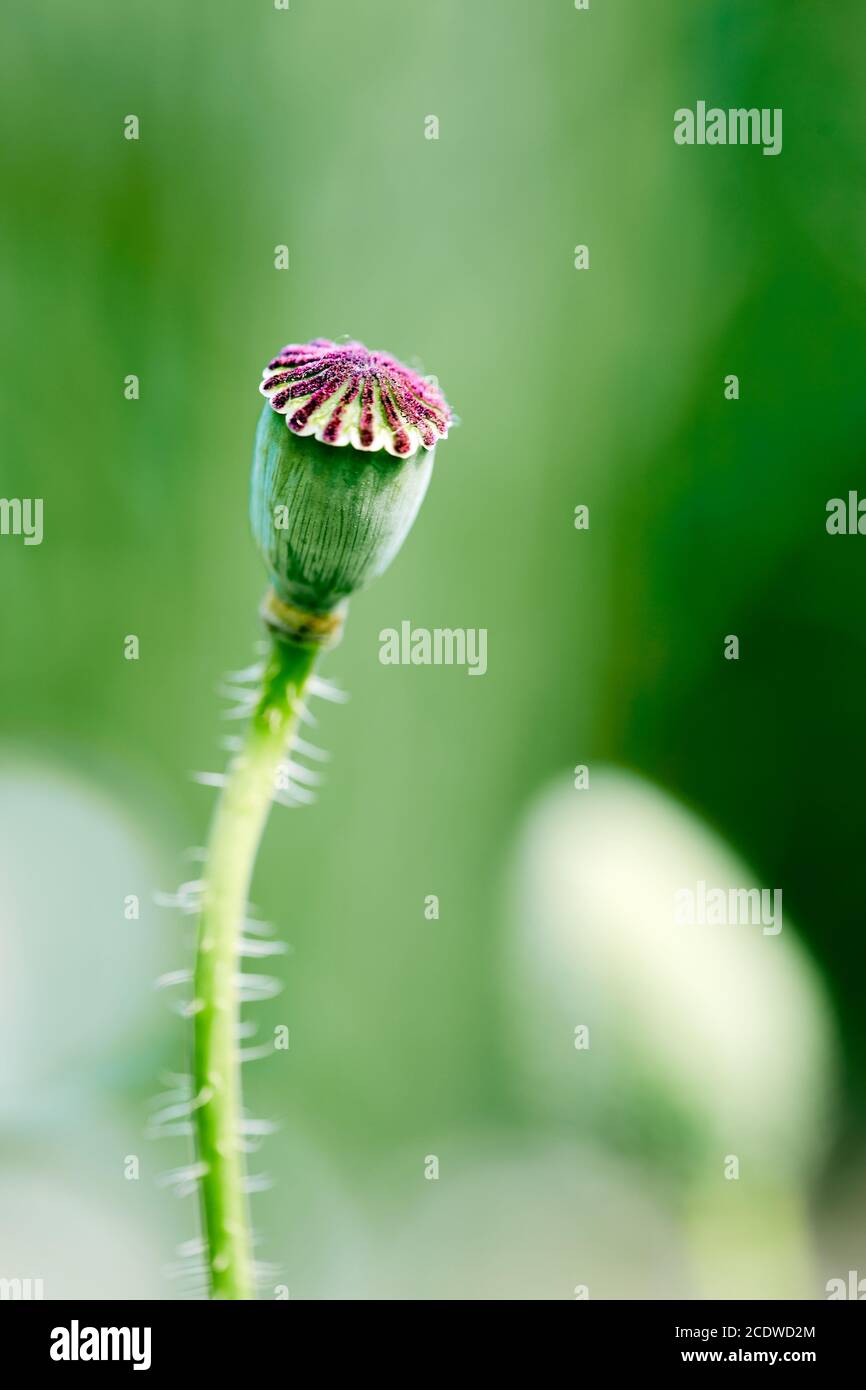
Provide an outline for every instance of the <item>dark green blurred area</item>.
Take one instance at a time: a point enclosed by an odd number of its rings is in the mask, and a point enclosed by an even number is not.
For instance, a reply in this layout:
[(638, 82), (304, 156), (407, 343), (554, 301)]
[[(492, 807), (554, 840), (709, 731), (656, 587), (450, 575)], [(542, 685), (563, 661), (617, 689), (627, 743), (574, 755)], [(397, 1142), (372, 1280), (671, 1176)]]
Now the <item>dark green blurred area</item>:
[[(463, 422), (440, 451), (431, 492), (405, 550), (382, 581), (354, 601), (345, 639), (325, 667), (352, 695), (346, 707), (319, 706), (319, 738), (333, 757), (315, 809), (275, 815), (258, 868), (255, 898), (292, 944), (285, 999), (267, 1009), (293, 1027), (292, 1077), (249, 1074), (267, 1106), (296, 1112), (339, 1167), (464, 1124), (521, 1124), (498, 992), (503, 870), (527, 800), (555, 774), (603, 759), (639, 768), (695, 806), (785, 897), (838, 1007), (850, 1124), (861, 1124), (866, 1083), (862, 888), (866, 539), (826, 535), (826, 500), (866, 486), (866, 325), (863, 8), (852, 0), (710, 0), (660, 4), (501, 0), (293, 0), (287, 14), (261, 4), (33, 3), (6, 17), (0, 62), (3, 306), (2, 495), (45, 498), (44, 545), (1, 540), (3, 736), (98, 779), (154, 826), (167, 862), (204, 836), (213, 795), (188, 781), (190, 769), (221, 767), (218, 680), (251, 659), (263, 576), (247, 530), (247, 487), (261, 367), (284, 342), (348, 333), (435, 373)], [(784, 150), (774, 159), (753, 148), (677, 148), (672, 112), (697, 101), (784, 108)], [(489, 674), (380, 666), (378, 632), (407, 619), (417, 626), (489, 629)], [(138, 1087), (158, 1064), (175, 1066), (176, 1028), (129, 1064)], [(442, 902), (435, 932), (422, 916), (426, 894)], [(722, 660), (725, 634), (740, 635), (740, 662)], [(140, 636), (140, 662), (122, 660), (125, 634)], [(591, 270), (574, 271), (575, 244), (589, 244)], [(576, 504), (590, 505), (590, 531), (574, 531)], [(122, 138), (127, 113), (141, 118), (139, 142)], [(126, 374), (140, 376), (141, 400), (123, 399)], [(740, 401), (723, 399), (726, 374), (740, 376)], [(290, 246), (290, 270), (274, 270), (276, 245)], [(429, 113), (440, 119), (439, 141), (423, 138)]]

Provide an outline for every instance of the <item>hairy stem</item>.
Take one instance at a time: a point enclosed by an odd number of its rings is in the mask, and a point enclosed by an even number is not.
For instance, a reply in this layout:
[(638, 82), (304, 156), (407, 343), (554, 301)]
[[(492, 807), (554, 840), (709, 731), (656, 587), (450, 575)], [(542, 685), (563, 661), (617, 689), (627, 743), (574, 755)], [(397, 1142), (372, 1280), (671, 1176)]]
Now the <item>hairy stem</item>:
[(244, 1189), (245, 1163), (239, 1140), (242, 1111), (240, 1064), (238, 1056), (239, 994), (239, 949), (254, 864), (271, 803), (279, 767), (298, 719), (298, 703), (317, 656), (317, 648), (275, 640), (265, 677), (263, 693), (247, 730), (243, 747), (232, 763), (216, 809), (208, 844), (194, 977), (194, 1115), (198, 1146), (197, 1158), (202, 1167), (201, 1191), (204, 1232), (212, 1298), (247, 1300), (255, 1296), (248, 1202)]

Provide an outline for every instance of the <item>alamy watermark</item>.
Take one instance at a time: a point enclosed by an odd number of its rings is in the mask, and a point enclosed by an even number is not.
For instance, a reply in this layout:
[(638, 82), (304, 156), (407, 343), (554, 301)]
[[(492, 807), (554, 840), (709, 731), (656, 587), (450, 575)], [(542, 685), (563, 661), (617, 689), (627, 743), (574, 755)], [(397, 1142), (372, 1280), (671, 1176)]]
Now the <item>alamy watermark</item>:
[(782, 931), (782, 889), (708, 888), (705, 881), (699, 880), (695, 888), (679, 888), (674, 895), (674, 920), (676, 925), (761, 925), (763, 935), (775, 935)]
[(151, 1365), (151, 1341), (152, 1331), (150, 1327), (99, 1327), (86, 1325), (82, 1327), (77, 1319), (73, 1319), (69, 1327), (57, 1326), (51, 1332), (50, 1358), (55, 1361), (131, 1361), (133, 1370), (148, 1370)]
[(690, 108), (678, 108), (674, 114), (674, 141), (680, 145), (731, 145), (762, 144), (764, 156), (776, 156), (782, 152), (782, 121), (783, 113), (781, 108), (708, 108), (705, 101), (699, 100), (694, 111)]
[(413, 628), (410, 621), (404, 620), (398, 629), (393, 628), (383, 629), (379, 634), (380, 647), (379, 660), (382, 665), (453, 665), (466, 667), (469, 675), (482, 676), (487, 670), (487, 629), (441, 629)]
[(832, 535), (851, 535), (866, 534), (866, 498), (861, 498), (856, 490), (849, 490), (847, 498), (830, 498), (826, 504), (827, 517), (825, 530)]
[(840, 1277), (830, 1278), (825, 1285), (825, 1289), (828, 1301), (849, 1300), (862, 1301), (866, 1300), (866, 1278), (860, 1278), (858, 1270), (848, 1270), (847, 1279)]
[(44, 1282), (42, 1278), (11, 1278), (1, 1277), (0, 1282), (0, 1301), (22, 1301), (43, 1300), (45, 1296), (44, 1291)]
[(0, 536), (23, 536), (25, 545), (38, 545), (42, 543), (43, 535), (43, 498), (0, 498)]

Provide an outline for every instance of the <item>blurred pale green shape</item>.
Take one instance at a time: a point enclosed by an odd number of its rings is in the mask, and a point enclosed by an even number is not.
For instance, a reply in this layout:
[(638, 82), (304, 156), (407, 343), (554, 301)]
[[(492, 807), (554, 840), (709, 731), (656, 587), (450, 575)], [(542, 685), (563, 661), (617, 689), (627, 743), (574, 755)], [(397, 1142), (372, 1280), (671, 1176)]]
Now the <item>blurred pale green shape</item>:
[[(667, 795), (633, 774), (595, 766), (585, 791), (563, 780), (542, 795), (530, 811), (517, 848), (518, 913), (509, 946), (507, 988), (513, 1027), (513, 1060), (533, 1109), (662, 1157), (669, 1169), (693, 1181), (722, 1180), (725, 1155), (738, 1155), (744, 1179), (788, 1185), (809, 1175), (830, 1141), (828, 1100), (834, 1086), (833, 1031), (823, 986), (784, 911), (784, 885), (764, 884), (702, 821)], [(708, 889), (782, 888), (782, 931), (774, 936), (749, 923), (678, 925), (674, 897), (683, 888), (696, 893), (702, 881)], [(575, 1028), (589, 1027), (589, 1049), (575, 1048)]]
[[(160, 1026), (171, 1033), (171, 1018), (152, 986), (170, 958), (170, 938), (178, 929), (151, 902), (160, 854), (150, 828), (105, 788), (69, 769), (60, 770), (21, 750), (6, 750), (0, 781), (0, 1090), (3, 1127), (3, 1180), (0, 1186), (0, 1277), (41, 1279), (44, 1298), (162, 1298), (168, 1289), (161, 1270), (195, 1213), (176, 1209), (154, 1187), (154, 1176), (173, 1161), (170, 1153), (144, 1138), (144, 1111), (129, 1103), (129, 1091), (141, 1084), (156, 1089), (159, 1051), (150, 1039)], [(138, 899), (137, 918), (125, 916), (131, 897)]]
[(170, 1028), (170, 1016), (155, 995), (156, 978), (173, 962), (168, 945), (177, 928), (153, 903), (159, 853), (148, 828), (104, 788), (21, 753), (6, 757), (0, 780), (0, 1079), (12, 1129), (34, 1111), (65, 1125), (71, 1101), (98, 1094), (111, 1074), (134, 1077), (143, 1046), (153, 1066), (156, 1056), (146, 1040), (149, 1028)]
[[(25, 1149), (15, 1157), (6, 1156), (0, 1194), (0, 1277), (40, 1279), (44, 1299), (160, 1299), (173, 1295), (162, 1271), (170, 1262), (173, 1246), (189, 1228), (191, 1210), (175, 1209), (153, 1186), (153, 1146), (142, 1147), (140, 1130), (103, 1111), (69, 1117), (40, 1139), (38, 1149)], [(139, 1179), (127, 1179), (124, 1170), (128, 1156), (140, 1159)]]
[[(532, 1114), (642, 1154), (676, 1198), (692, 1257), (697, 1296), (783, 1298), (814, 1295), (816, 1275), (806, 1214), (807, 1183), (831, 1139), (829, 1098), (835, 1082), (833, 1026), (822, 985), (784, 912), (784, 885), (765, 884), (698, 818), (661, 791), (632, 774), (595, 766), (587, 790), (562, 781), (538, 799), (521, 834), (516, 867), (518, 912), (512, 932), (507, 981), (513, 1062)], [(686, 889), (697, 897), (703, 886), (724, 891), (782, 887), (781, 932), (772, 935), (737, 914), (723, 923), (677, 920), (677, 895)]]

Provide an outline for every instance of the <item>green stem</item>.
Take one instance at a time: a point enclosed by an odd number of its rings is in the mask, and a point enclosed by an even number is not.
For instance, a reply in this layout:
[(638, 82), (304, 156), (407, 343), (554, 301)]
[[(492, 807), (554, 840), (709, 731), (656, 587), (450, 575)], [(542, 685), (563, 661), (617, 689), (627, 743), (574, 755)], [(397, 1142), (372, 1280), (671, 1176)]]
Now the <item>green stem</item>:
[(204, 1232), (212, 1298), (247, 1300), (255, 1298), (251, 1235), (247, 1200), (243, 1187), (245, 1164), (239, 1141), (242, 1101), (237, 1035), (240, 1011), (237, 977), (240, 968), (238, 953), (254, 864), (273, 796), (278, 769), (298, 720), (297, 705), (317, 657), (317, 648), (275, 640), (265, 677), (263, 693), (247, 730), (244, 745), (231, 766), (213, 819), (207, 854), (194, 976), (194, 1116), (198, 1145), (197, 1160), (202, 1166), (201, 1191)]

